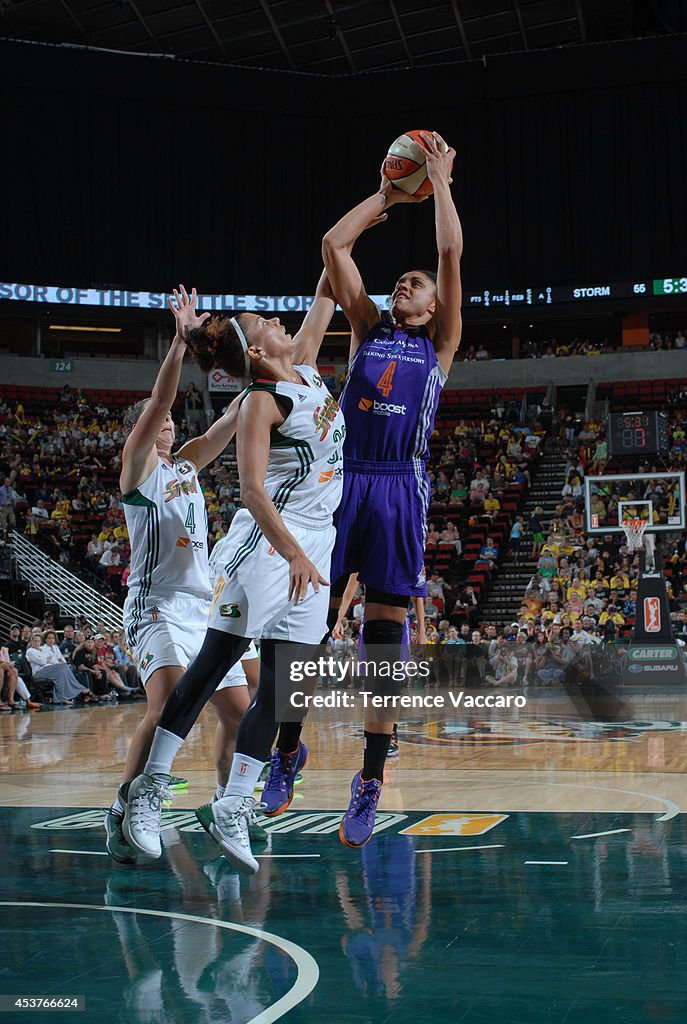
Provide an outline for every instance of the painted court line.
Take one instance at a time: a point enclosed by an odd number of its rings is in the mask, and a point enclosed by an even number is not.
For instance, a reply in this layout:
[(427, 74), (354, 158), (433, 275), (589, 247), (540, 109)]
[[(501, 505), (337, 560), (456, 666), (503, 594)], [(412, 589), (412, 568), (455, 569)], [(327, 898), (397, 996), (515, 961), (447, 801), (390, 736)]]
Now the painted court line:
[(107, 857), (110, 855), (105, 851), (85, 851), (66, 849), (52, 849), (48, 852), (56, 853), (80, 855), (103, 856)]
[(70, 903), (0, 901), (0, 906), (23, 908), (31, 907), (38, 908), (74, 909), (78, 911), (89, 910), (108, 913), (124, 913), (176, 920), (243, 933), (276, 946), (288, 955), (296, 963), (297, 975), (291, 988), (274, 1003), (250, 1019), (246, 1024), (273, 1024), (304, 1000), (313, 991), (319, 979), (319, 968), (317, 962), (305, 949), (293, 942), (275, 934), (241, 924), (180, 913), (125, 907)]
[(432, 853), (455, 852), (459, 851), (482, 850), (499, 848), (503, 848), (504, 844), (495, 844), (491, 845), (475, 846), (450, 848), (428, 848), (414, 851), (419, 854), (424, 853)]
[(262, 855), (253, 855), (258, 859), (274, 859), (278, 858), (285, 859), (318, 858), (320, 858), (321, 854), (264, 854)]
[(533, 860), (529, 860), (524, 862), (525, 865), (542, 865), (559, 866), (563, 866), (568, 865), (569, 861), (547, 861)]
[[(552, 782), (545, 780), (528, 779), (524, 781), (520, 780), (499, 779), (499, 786), (514, 786), (545, 785), (560, 788), (566, 788), (587, 789), (588, 791), (618, 793), (644, 797), (657, 802), (666, 808), (665, 812), (655, 819), (659, 821), (667, 821), (680, 814), (680, 806), (671, 800), (649, 793), (612, 787), (590, 785), (586, 783)], [(462, 783), (473, 782), (484, 784), (485, 778), (461, 778)]]
[[(320, 858), (321, 854), (264, 854), (262, 855), (256, 855), (256, 859), (264, 859), (268, 858), (273, 859), (277, 858), (288, 859), (313, 858)], [(102, 856), (107, 857), (110, 855), (105, 851), (85, 851), (66, 849), (52, 849), (48, 852), (66, 854), (81, 855)]]
[(573, 839), (585, 839), (617, 834), (627, 832), (631, 832), (632, 828), (621, 828), (602, 832), (580, 835), (576, 835), (569, 838)]

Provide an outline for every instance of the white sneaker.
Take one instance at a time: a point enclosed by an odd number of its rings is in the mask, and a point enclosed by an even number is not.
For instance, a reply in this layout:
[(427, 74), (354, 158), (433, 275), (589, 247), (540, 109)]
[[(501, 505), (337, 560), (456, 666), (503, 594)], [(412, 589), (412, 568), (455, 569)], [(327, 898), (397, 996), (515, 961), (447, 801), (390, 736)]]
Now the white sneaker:
[(142, 774), (132, 781), (129, 787), (122, 828), (126, 840), (138, 853), (153, 859), (159, 858), (161, 854), (160, 829), (160, 820), (163, 802), (172, 799), (168, 786), (170, 776), (165, 774), (156, 774), (152, 776)]
[(258, 873), (259, 865), (252, 854), (248, 829), (251, 812), (255, 802), (252, 797), (232, 795), (197, 809), (196, 816), (206, 830), (218, 844), (227, 859), (242, 873), (251, 875)]
[[(254, 799), (253, 805), (248, 812), (248, 832), (250, 841), (269, 845), (271, 842), (271, 836), (259, 823), (255, 809), (256, 802)], [(215, 792), (211, 802), (214, 806), (220, 799)]]

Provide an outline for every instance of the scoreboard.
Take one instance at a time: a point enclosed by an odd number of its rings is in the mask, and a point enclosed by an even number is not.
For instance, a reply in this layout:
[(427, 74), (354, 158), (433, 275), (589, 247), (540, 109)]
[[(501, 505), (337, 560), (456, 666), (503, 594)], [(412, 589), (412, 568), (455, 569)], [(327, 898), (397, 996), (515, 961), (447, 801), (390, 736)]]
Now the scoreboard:
[(656, 455), (669, 451), (669, 419), (666, 413), (654, 411), (646, 412), (638, 411), (636, 412), (613, 413), (608, 416), (606, 433), (608, 445), (608, 452), (610, 456)]

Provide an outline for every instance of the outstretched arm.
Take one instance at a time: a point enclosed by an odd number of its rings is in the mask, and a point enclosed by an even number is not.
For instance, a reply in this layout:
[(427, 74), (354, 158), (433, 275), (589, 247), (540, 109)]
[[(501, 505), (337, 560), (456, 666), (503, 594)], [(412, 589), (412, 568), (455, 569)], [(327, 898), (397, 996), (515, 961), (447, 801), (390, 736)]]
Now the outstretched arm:
[(331, 228), (323, 238), (322, 252), (325, 268), (334, 294), (349, 322), (352, 330), (350, 355), (353, 355), (371, 328), (380, 318), (379, 311), (366, 292), (358, 269), (352, 257), (353, 246), (364, 230), (387, 219), (387, 210), (398, 202), (416, 202), (420, 200), (391, 187), (390, 183), (383, 175), (380, 190), (366, 199), (348, 213)]
[(120, 476), (120, 486), (123, 493), (128, 493), (137, 487), (151, 472), (156, 460), (155, 442), (176, 398), (184, 355), (186, 351), (185, 332), (187, 327), (202, 323), (211, 314), (207, 313), (196, 316), (197, 293), (194, 287), (189, 297), (182, 283), (178, 291), (174, 289), (174, 302), (171, 298), (167, 301), (176, 319), (176, 332), (168, 353), (161, 366), (149, 400), (126, 441), (122, 454), (122, 468)]
[(427, 151), (427, 174), (433, 186), (435, 209), (435, 222), (438, 259), (436, 309), (433, 318), (436, 329), (434, 343), (439, 363), (447, 375), (461, 339), (462, 327), (461, 309), (462, 293), (460, 265), (463, 248), (462, 227), (450, 192), (452, 162), (456, 154), (436, 132), (431, 135), (423, 133), (422, 137)]
[(336, 301), (325, 269), (318, 283), (313, 303), (308, 311), (300, 328), (295, 338), (296, 344), (294, 359), (296, 365), (302, 364), (316, 367), (319, 351), (326, 331), (329, 326), (336, 307)]

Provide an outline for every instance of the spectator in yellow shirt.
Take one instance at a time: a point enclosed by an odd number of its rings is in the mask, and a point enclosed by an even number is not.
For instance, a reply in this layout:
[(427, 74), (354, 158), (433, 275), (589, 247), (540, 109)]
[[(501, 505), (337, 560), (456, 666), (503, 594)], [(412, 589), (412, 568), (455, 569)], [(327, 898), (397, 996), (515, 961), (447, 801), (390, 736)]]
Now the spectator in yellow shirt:
[(601, 614), (599, 618), (599, 626), (603, 627), (610, 619), (616, 626), (625, 626), (625, 619), (616, 605), (609, 605)]
[(485, 498), (483, 507), (486, 514), (492, 516), (497, 514), (501, 507), (498, 499), (494, 495), (489, 495)]
[(568, 587), (566, 594), (566, 600), (571, 601), (576, 598), (581, 601), (586, 600), (586, 589), (579, 581), (575, 581), (572, 585)]
[(61, 521), (61, 520), (70, 518), (70, 504), (68, 500), (64, 500), (58, 502), (55, 508), (51, 514), (51, 519)]

